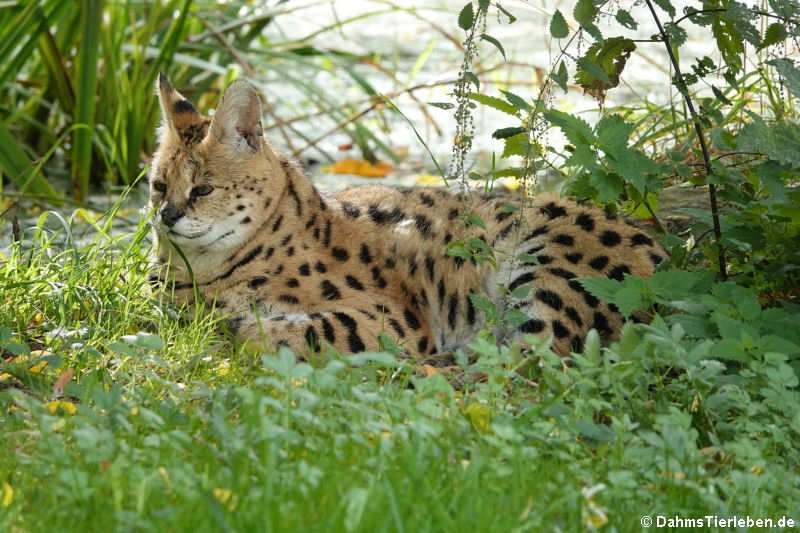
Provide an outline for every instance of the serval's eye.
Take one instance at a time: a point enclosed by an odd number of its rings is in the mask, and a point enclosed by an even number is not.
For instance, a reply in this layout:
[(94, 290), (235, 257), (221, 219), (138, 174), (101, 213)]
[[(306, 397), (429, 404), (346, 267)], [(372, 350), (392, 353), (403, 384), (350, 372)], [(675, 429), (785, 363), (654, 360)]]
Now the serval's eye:
[(161, 193), (165, 193), (167, 189), (167, 187), (166, 183), (159, 181), (157, 181), (153, 183), (153, 188), (157, 191)]
[(213, 187), (209, 185), (202, 185), (192, 188), (190, 192), (190, 197), (194, 198), (200, 196), (204, 196), (209, 194), (213, 191)]

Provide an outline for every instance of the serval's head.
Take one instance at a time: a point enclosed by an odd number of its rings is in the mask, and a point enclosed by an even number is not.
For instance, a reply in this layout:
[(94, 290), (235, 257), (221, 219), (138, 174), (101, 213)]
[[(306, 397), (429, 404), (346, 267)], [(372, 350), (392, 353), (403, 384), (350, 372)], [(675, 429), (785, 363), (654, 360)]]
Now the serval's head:
[(165, 75), (161, 74), (156, 82), (163, 119), (159, 132), (159, 145), (154, 155), (150, 172), (150, 207), (156, 209), (153, 223), (160, 240), (168, 240), (192, 255), (218, 252), (237, 247), (246, 242), (271, 214), (285, 186), (285, 176), (277, 157), (263, 137), (260, 98), (254, 87), (245, 81), (234, 81), (226, 90), (212, 118), (200, 114), (195, 106), (174, 89)]

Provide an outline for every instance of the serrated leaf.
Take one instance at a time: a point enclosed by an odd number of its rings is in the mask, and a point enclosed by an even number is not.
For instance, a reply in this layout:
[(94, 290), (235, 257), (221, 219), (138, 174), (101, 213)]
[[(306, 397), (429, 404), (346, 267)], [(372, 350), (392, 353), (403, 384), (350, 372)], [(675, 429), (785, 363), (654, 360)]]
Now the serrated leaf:
[(531, 106), (521, 97), (517, 95), (510, 91), (500, 89), (500, 92), (503, 93), (507, 100), (516, 108), (520, 110), (530, 110)]
[(776, 22), (769, 25), (764, 33), (764, 37), (761, 43), (758, 47), (759, 50), (781, 42), (788, 37), (788, 33), (786, 27), (783, 23)]
[(458, 19), (458, 26), (464, 30), (468, 30), (472, 27), (474, 19), (473, 9), (472, 2), (470, 2), (464, 6), (459, 14)]
[(740, 151), (758, 152), (766, 155), (775, 161), (796, 167), (800, 167), (800, 126), (792, 122), (782, 121), (767, 125), (761, 117), (754, 113), (747, 111), (753, 121), (742, 128), (738, 136), (738, 147)]
[(504, 149), (501, 155), (502, 158), (507, 158), (511, 156), (518, 156), (525, 157), (528, 151), (531, 150), (531, 146), (528, 140), (528, 136), (523, 133), (505, 138), (504, 143)]
[[(482, 228), (482, 229), (486, 229), (485, 223), (479, 215), (473, 214), (468, 217), (467, 221), (471, 225), (475, 225)], [(477, 245), (472, 241), (477, 239), (471, 239), (470, 244), (474, 249)], [(483, 241), (480, 242), (485, 245)]]
[(502, 56), (504, 60), (507, 60), (504, 48), (503, 47), (499, 40), (489, 35), (484, 33), (485, 34), (481, 34), (481, 39), (491, 43), (500, 51)]
[(512, 297), (516, 299), (523, 299), (527, 298), (529, 294), (531, 289), (531, 283), (527, 283), (514, 289), (511, 293)]
[(599, 202), (609, 202), (617, 200), (621, 195), (624, 188), (624, 184), (620, 176), (616, 174), (607, 172), (602, 169), (598, 168), (591, 172), (589, 179), (589, 184), (597, 190), (597, 195), (596, 200)]
[(527, 315), (520, 311), (516, 309), (510, 309), (503, 315), (503, 320), (510, 328), (514, 329), (531, 319)]
[(439, 108), (447, 110), (451, 109), (455, 107), (454, 104), (447, 102), (428, 102), (428, 105)]
[(723, 105), (730, 105), (732, 104), (730, 100), (725, 96), (723, 92), (716, 87), (717, 86), (712, 85), (712, 92)]
[(553, 37), (559, 39), (567, 37), (569, 33), (569, 29), (567, 24), (560, 10), (556, 9), (551, 20), (550, 28), (550, 32)]
[(626, 147), (630, 135), (635, 127), (635, 124), (627, 123), (620, 115), (606, 115), (600, 120), (595, 128), (598, 140), (598, 146), (606, 152), (612, 152), (615, 150)]
[(479, 103), (493, 108), (497, 110), (508, 114), (515, 117), (519, 117), (519, 110), (504, 100), (484, 94), (471, 92), (467, 94), (468, 98)]
[(564, 61), (562, 60), (560, 64), (557, 72), (552, 72), (550, 76), (559, 86), (566, 94), (568, 91), (568, 72)]
[(670, 18), (674, 18), (676, 11), (674, 7), (669, 0), (654, 0), (656, 4), (669, 14)]
[(793, 61), (787, 58), (780, 58), (768, 61), (765, 63), (772, 65), (778, 72), (783, 79), (786, 85), (796, 98), (800, 99), (800, 70), (795, 65)]
[(638, 23), (633, 18), (628, 11), (622, 9), (618, 9), (615, 17), (617, 22), (626, 28), (634, 30), (638, 28)]
[(597, 8), (594, 4), (593, 0), (578, 0), (578, 1), (573, 11), (573, 16), (577, 22), (583, 26), (587, 26), (591, 25), (597, 12)]
[(543, 112), (544, 117), (552, 124), (560, 128), (571, 143), (577, 146), (584, 144), (592, 145), (595, 141), (595, 137), (589, 125), (583, 120), (561, 111), (552, 109)]
[(498, 129), (493, 132), (492, 137), (498, 139), (502, 139), (514, 136), (526, 132), (525, 128), (521, 127), (507, 127)]

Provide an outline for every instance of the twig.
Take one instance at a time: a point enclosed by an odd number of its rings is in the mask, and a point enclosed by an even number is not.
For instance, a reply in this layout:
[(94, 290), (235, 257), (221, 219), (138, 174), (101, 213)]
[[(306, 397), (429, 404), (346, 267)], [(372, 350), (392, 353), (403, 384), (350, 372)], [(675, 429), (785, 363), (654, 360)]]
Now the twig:
[[(670, 41), (650, 0), (645, 0), (648, 7), (656, 23), (672, 64), (675, 71), (675, 80), (679, 90), (683, 96), (693, 121), (695, 131), (701, 147), (707, 179), (713, 174), (711, 160), (701, 124), (695, 109), (677, 59), (674, 55)], [(725, 250), (721, 242), (722, 238), (718, 205), (716, 194), (716, 187), (715, 183), (709, 183), (709, 195), (713, 224), (713, 229), (718, 248), (718, 258), (721, 280), (727, 280)]]

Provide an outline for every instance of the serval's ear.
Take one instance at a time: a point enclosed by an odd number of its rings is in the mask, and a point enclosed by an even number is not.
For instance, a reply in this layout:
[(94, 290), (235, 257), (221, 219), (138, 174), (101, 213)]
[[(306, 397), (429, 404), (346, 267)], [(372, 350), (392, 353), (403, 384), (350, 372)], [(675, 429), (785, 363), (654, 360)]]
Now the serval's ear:
[(229, 144), (238, 150), (246, 150), (254, 153), (259, 151), (262, 145), (261, 102), (256, 89), (249, 83), (241, 80), (237, 80), (230, 84), (223, 95), (220, 103), (213, 117), (210, 131), (211, 139), (217, 142)]
[(157, 87), (163, 119), (164, 134), (171, 134), (176, 136), (188, 147), (193, 145), (205, 138), (208, 130), (209, 120), (198, 112), (194, 105), (175, 90), (164, 73), (160, 73), (157, 82)]

